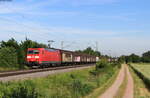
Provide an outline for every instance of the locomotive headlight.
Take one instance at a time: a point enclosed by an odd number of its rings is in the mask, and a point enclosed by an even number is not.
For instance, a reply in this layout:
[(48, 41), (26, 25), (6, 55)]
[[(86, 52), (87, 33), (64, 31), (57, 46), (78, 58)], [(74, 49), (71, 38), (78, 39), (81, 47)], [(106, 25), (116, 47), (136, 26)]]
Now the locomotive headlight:
[(27, 56), (27, 58), (31, 58), (31, 56)]
[(39, 58), (39, 56), (35, 56), (35, 58)]

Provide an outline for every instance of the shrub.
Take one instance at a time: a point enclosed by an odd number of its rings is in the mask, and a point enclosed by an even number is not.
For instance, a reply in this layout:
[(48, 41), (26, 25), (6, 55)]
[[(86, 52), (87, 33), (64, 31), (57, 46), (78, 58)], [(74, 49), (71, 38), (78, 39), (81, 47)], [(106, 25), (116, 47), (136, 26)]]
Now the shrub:
[(74, 79), (70, 84), (69, 87), (72, 92), (72, 93), (75, 98), (80, 98), (78, 97), (84, 96), (90, 93), (94, 88), (92, 85), (86, 83), (82, 83), (82, 81), (78, 79)]
[(0, 51), (0, 66), (3, 67), (14, 67), (18, 66), (17, 55), (16, 50), (14, 48), (10, 47), (3, 47), (5, 48), (1, 48)]
[(108, 65), (109, 67), (109, 61), (108, 63), (107, 59), (102, 59), (102, 60), (97, 62), (96, 65), (95, 70), (90, 71), (90, 75), (91, 74), (95, 76), (98, 76), (99, 74), (105, 72), (103, 71), (107, 70)]
[(0, 93), (1, 98), (37, 98), (38, 97), (38, 93), (36, 92), (35, 85), (30, 81), (25, 81), (25, 82), (17, 84), (9, 82), (10, 83), (3, 84), (2, 82), (0, 85), (2, 86), (0, 88), (4, 88), (0, 90), (1, 95)]
[(96, 63), (96, 70), (97, 70), (107, 67), (109, 63), (107, 60), (108, 59), (102, 59), (102, 60)]
[(121, 63), (119, 62), (113, 62), (115, 63), (111, 63), (113, 67), (118, 66), (116, 67), (121, 68)]

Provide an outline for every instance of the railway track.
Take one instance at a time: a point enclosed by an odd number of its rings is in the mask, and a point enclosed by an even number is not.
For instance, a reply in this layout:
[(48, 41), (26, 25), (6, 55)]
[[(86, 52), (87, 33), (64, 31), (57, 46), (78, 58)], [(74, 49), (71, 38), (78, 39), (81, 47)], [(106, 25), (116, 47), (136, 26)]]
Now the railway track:
[(57, 70), (65, 69), (74, 68), (83, 67), (88, 66), (92, 66), (95, 64), (88, 64), (84, 65), (75, 65), (73, 66), (74, 65), (70, 66), (54, 67), (49, 68), (37, 69), (33, 69), (25, 70), (11, 71), (7, 71), (5, 72), (6, 71), (0, 72), (0, 78), (12, 76), (20, 75), (33, 73), (42, 72), (50, 71)]

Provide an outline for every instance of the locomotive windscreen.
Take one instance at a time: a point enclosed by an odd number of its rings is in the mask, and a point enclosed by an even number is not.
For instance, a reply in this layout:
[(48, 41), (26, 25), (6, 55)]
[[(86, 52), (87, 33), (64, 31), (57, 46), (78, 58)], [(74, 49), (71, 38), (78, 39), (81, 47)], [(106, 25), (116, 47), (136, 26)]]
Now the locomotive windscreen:
[(30, 50), (29, 49), (28, 54), (39, 54), (39, 50)]

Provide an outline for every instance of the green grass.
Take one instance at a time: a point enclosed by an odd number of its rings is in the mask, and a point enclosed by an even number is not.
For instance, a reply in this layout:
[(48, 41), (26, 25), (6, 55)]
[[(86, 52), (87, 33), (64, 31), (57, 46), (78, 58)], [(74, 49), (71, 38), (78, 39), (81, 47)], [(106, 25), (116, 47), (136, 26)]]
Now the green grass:
[(99, 87), (100, 88), (95, 89), (92, 93), (85, 97), (86, 98), (97, 98), (103, 93), (113, 84), (116, 79), (117, 76), (119, 72), (119, 69), (116, 68), (116, 71), (112, 77), (107, 80), (107, 82), (106, 82)]
[(0, 67), (0, 71), (8, 71), (19, 70), (19, 68), (10, 68), (6, 67), (8, 68)]
[[(0, 72), (3, 71), (9, 71), (20, 70), (20, 68), (18, 67), (0, 67)], [(21, 69), (29, 69), (29, 67), (25, 66)]]
[(99, 73), (101, 74), (97, 76), (92, 75), (91, 72), (92, 71), (96, 68), (93, 67), (85, 69), (62, 73), (53, 75), (49, 75), (48, 77), (42, 78), (32, 79), (30, 80), (16, 81), (4, 83), (0, 83), (0, 98), (79, 98), (84, 97), (94, 91), (94, 89), (95, 89), (101, 86), (113, 76), (117, 68), (118, 67), (110, 67), (106, 69)]
[(142, 63), (140, 64), (132, 64), (131, 66), (134, 71), (144, 82), (148, 90), (149, 89), (150, 91), (150, 73), (149, 68), (150, 70), (150, 64), (146, 64)]
[[(145, 84), (141, 78), (139, 78), (139, 77), (130, 67), (130, 71), (132, 76), (134, 80), (134, 98), (150, 98), (150, 91), (147, 89)], [(145, 65), (145, 64), (144, 63), (144, 65)]]
[(146, 77), (150, 79), (150, 64), (142, 63), (138, 63), (140, 64), (131, 64), (134, 68), (140, 72)]

